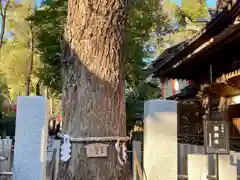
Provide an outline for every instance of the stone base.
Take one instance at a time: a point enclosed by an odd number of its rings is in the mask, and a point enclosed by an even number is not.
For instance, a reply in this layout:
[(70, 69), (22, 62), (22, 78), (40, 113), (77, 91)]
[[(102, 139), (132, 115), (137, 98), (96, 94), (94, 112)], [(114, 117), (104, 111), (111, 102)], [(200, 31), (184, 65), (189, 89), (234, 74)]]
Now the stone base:
[(199, 154), (200, 155), (195, 154), (192, 154), (188, 155), (188, 180), (205, 180), (207, 179), (208, 171), (208, 162), (207, 157), (208, 156)]
[(175, 101), (159, 100), (152, 100), (146, 102), (144, 106), (144, 162), (144, 167), (146, 174), (148, 180), (177, 180), (177, 147), (178, 149), (177, 140), (177, 104)]
[(219, 180), (237, 180), (237, 168), (236, 166), (231, 164), (231, 160), (229, 155), (219, 155)]

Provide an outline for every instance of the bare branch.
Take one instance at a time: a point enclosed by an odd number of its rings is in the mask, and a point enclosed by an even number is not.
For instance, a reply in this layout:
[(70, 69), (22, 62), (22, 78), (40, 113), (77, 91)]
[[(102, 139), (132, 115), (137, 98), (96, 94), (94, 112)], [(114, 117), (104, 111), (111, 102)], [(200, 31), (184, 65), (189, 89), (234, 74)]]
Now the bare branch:
[(7, 10), (10, 4), (11, 0), (7, 0), (6, 5), (3, 7), (2, 1), (0, 4), (1, 4), (0, 13), (2, 20), (1, 30), (0, 35), (0, 51), (3, 45), (3, 41), (5, 32), (6, 20)]

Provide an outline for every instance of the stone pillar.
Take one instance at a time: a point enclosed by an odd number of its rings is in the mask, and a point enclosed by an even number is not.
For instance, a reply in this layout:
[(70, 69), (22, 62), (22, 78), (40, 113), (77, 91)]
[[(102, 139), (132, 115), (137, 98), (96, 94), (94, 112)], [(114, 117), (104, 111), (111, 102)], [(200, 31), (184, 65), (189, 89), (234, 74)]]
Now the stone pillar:
[(213, 154), (209, 154), (208, 156), (207, 154), (208, 162), (208, 175), (212, 176), (215, 175), (215, 159)]
[(33, 97), (29, 96), (27, 97), (18, 97), (17, 102), (16, 130), (15, 141), (14, 163), (13, 166), (13, 180), (45, 180), (46, 176), (46, 162), (47, 140), (47, 135), (48, 133), (47, 128), (48, 124), (47, 113), (48, 113), (47, 108), (47, 100), (45, 97), (35, 96)]
[(190, 145), (186, 144), (183, 144), (179, 143), (178, 146), (178, 175), (185, 175), (189, 174), (187, 172), (188, 163), (187, 161), (188, 153), (188, 146)]
[(230, 156), (232, 156), (232, 158), (230, 159), (232, 162), (232, 164), (236, 165), (237, 169), (237, 176), (240, 176), (240, 159), (239, 161), (240, 157), (240, 153), (238, 152), (230, 151)]
[(219, 180), (225, 180), (229, 179), (233, 180), (237, 180), (237, 167), (235, 165), (231, 165), (230, 156), (228, 155), (219, 155)]
[(177, 180), (177, 157), (177, 102), (173, 101), (161, 100), (153, 100), (147, 101), (144, 105), (144, 161), (143, 161), (146, 174), (146, 180)]
[(208, 165), (207, 156), (202, 154), (196, 155), (198, 154), (189, 154), (188, 157), (188, 180), (205, 180), (207, 179), (208, 171)]
[(59, 172), (59, 167), (60, 153), (60, 148), (61, 140), (55, 140), (53, 144), (53, 147), (57, 150), (55, 160), (54, 175), (54, 179), (52, 180), (57, 180), (58, 170)]
[(238, 158), (237, 161), (237, 176), (240, 176), (240, 160)]

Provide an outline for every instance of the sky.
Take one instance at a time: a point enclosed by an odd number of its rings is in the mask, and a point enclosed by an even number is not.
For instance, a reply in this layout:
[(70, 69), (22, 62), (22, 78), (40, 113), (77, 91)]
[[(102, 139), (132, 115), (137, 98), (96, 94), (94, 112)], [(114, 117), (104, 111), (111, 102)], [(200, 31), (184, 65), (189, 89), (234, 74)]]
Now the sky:
[[(216, 0), (207, 0), (207, 5), (210, 6), (215, 6), (216, 4)], [(171, 0), (174, 1), (179, 5), (181, 4), (181, 0)]]
[(38, 6), (40, 6), (43, 0), (36, 0), (37, 7)]
[(209, 6), (216, 6), (216, 0), (207, 0), (208, 7)]

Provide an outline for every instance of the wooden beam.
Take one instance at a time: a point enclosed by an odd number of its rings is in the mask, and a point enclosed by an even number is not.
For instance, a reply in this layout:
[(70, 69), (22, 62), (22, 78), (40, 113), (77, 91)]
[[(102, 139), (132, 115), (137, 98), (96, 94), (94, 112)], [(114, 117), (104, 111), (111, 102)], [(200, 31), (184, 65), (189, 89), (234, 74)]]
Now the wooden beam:
[(133, 180), (137, 180), (137, 174), (139, 178), (139, 180), (143, 180), (143, 173), (140, 165), (139, 162), (137, 155), (135, 151), (133, 151), (134, 161), (134, 170), (133, 168), (134, 175)]

